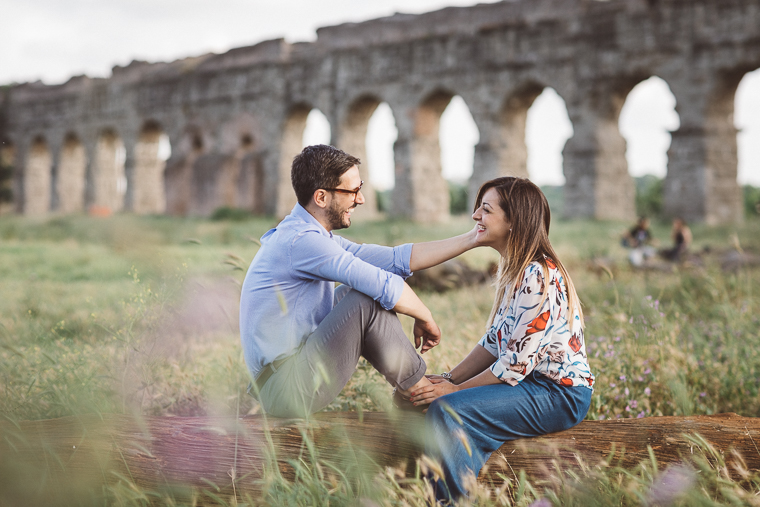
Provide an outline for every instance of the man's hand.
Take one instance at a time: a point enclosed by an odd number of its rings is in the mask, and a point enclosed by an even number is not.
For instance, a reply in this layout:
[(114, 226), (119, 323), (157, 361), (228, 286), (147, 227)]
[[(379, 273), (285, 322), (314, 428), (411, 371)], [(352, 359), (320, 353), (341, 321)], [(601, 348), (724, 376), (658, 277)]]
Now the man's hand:
[(415, 348), (420, 348), (421, 345), (420, 353), (423, 354), (440, 343), (441, 337), (441, 332), (438, 326), (433, 320), (425, 321), (419, 319), (415, 319), (413, 334), (414, 333)]
[(434, 378), (428, 377), (432, 384), (418, 389), (411, 393), (410, 401), (411, 401), (417, 405), (429, 404), (439, 397), (448, 394), (455, 392), (461, 389), (460, 387), (442, 378)]

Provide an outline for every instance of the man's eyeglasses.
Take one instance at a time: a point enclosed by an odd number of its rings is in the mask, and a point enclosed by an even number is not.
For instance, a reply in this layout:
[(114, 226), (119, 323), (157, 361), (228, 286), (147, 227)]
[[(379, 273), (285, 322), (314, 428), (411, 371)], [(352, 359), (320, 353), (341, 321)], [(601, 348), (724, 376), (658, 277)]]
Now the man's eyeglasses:
[(336, 188), (325, 188), (322, 190), (337, 192), (347, 194), (353, 194), (353, 201), (356, 202), (356, 199), (358, 194), (361, 190), (364, 182), (362, 180), (359, 187), (353, 190), (344, 189)]

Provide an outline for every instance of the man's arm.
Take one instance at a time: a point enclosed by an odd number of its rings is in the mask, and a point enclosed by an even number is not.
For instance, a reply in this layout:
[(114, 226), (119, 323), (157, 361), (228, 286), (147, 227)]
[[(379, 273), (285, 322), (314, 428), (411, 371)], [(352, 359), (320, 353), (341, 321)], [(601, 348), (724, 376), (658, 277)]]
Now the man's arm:
[(439, 344), (441, 339), (441, 331), (433, 319), (432, 314), (407, 283), (404, 281), (404, 286), (401, 296), (392, 310), (409, 316), (415, 319), (414, 332), (415, 344), (415, 348), (422, 346), (420, 353), (423, 353)]
[(442, 240), (413, 244), (410, 261), (410, 267), (411, 271), (416, 271), (434, 266), (453, 258), (477, 246), (476, 239), (476, 226), (471, 231), (458, 236)]

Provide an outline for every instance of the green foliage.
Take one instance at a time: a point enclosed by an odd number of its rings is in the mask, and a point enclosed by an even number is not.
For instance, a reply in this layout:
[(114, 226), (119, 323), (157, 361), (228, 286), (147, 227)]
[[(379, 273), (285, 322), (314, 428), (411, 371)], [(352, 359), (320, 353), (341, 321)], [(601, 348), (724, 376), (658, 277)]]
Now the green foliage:
[[(0, 411), (7, 419), (38, 419), (94, 412), (133, 412), (156, 415), (234, 415), (258, 412), (257, 402), (245, 394), (248, 376), (241, 353), (235, 315), (242, 276), (258, 247), (256, 239), (277, 222), (271, 218), (254, 217), (244, 222), (154, 217), (115, 216), (105, 220), (80, 215), (43, 220), (14, 217), (0, 218)], [(748, 268), (729, 273), (721, 271), (718, 260), (707, 258), (703, 267), (653, 273), (630, 270), (617, 239), (628, 224), (556, 220), (552, 227), (552, 241), (573, 278), (585, 307), (587, 352), (597, 381), (588, 419), (599, 419), (735, 412), (745, 416), (760, 417), (760, 350), (757, 346), (760, 326), (760, 270)], [(330, 468), (314, 449), (296, 464), (300, 480), (290, 483), (270, 468), (265, 497), (253, 499), (239, 491), (236, 504), (357, 504), (357, 497), (383, 505), (426, 505), (426, 483), (372, 467)], [(541, 498), (553, 505), (642, 505), (662, 472), (649, 462), (627, 471), (612, 462), (565, 467), (553, 483), (538, 486), (513, 476), (497, 487), (478, 489), (472, 500), (480, 505), (528, 505)], [(444, 294), (420, 294), (444, 332), (444, 343), (425, 355), (430, 372), (450, 370), (481, 337), (493, 298), (493, 288), (485, 285), (463, 288)], [(760, 490), (758, 474), (738, 484), (724, 476), (725, 466), (709, 447), (699, 443), (695, 483), (674, 505), (740, 505)], [(455, 217), (449, 224), (419, 225), (403, 221), (362, 221), (359, 209), (353, 227), (340, 233), (355, 241), (395, 244), (437, 239), (464, 232), (473, 226), (468, 217)], [(364, 362), (329, 410), (386, 410), (390, 389), (382, 377)], [(694, 225), (695, 251), (710, 245), (715, 251), (737, 241), (747, 253), (760, 253), (760, 220), (750, 220), (735, 228)], [(140, 505), (193, 503), (161, 493), (135, 489), (127, 478), (105, 492), (106, 504)], [(484, 268), (496, 259), (495, 251), (478, 249), (463, 256), (473, 267)], [(601, 256), (620, 261), (607, 271), (595, 269), (594, 259)], [(654, 224), (652, 234), (667, 242), (669, 228)], [(0, 455), (0, 476), (11, 464)], [(402, 323), (409, 334), (413, 323), (404, 317)]]
[(562, 184), (554, 186), (550, 185), (545, 185), (540, 187), (546, 197), (549, 204), (552, 215), (553, 218), (562, 216), (564, 211), (564, 193)]
[(640, 177), (635, 177), (636, 195), (636, 211), (638, 216), (646, 216), (652, 218), (662, 218), (663, 206), (663, 199), (664, 179), (658, 177), (653, 175), (645, 175)]
[(11, 183), (13, 175), (13, 170), (14, 170), (12, 166), (4, 165), (0, 164), (0, 203), (8, 202), (12, 202), (13, 198), (13, 192), (11, 187)]
[(749, 185), (744, 185), (742, 189), (743, 193), (743, 198), (745, 213), (746, 217), (757, 217), (760, 213), (760, 187), (756, 187)]
[(383, 213), (389, 213), (391, 209), (392, 205), (392, 188), (387, 190), (376, 190), (376, 198), (378, 210)]
[(223, 220), (236, 221), (242, 221), (250, 219), (253, 214), (249, 211), (244, 209), (224, 206), (226, 207), (220, 207), (214, 210), (210, 218), (212, 220), (219, 221)]
[[(468, 202), (468, 189), (467, 185), (448, 181), (449, 194), (450, 198), (450, 212), (453, 215), (468, 214), (471, 212)], [(390, 213), (392, 206), (392, 195), (393, 189), (381, 191), (376, 191), (377, 202), (379, 211), (385, 213)]]
[(448, 181), (449, 194), (450, 198), (450, 213), (453, 215), (469, 214), (471, 211), (468, 202), (468, 188), (466, 183), (464, 184)]

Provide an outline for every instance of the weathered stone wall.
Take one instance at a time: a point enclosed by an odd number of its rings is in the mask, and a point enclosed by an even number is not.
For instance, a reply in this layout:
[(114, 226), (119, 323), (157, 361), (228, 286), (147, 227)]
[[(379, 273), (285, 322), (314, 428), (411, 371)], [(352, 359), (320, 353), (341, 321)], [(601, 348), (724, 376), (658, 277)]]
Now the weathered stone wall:
[[(665, 188), (666, 212), (689, 219), (725, 224), (742, 219), (736, 173), (736, 132), (733, 126), (733, 97), (741, 76), (760, 67), (760, 0), (512, 0), (464, 8), (449, 8), (421, 15), (402, 15), (319, 29), (316, 42), (291, 44), (278, 39), (216, 55), (205, 55), (168, 63), (134, 62), (126, 67), (115, 67), (111, 79), (74, 78), (62, 85), (25, 84), (11, 87), (0, 108), (7, 119), (0, 135), (14, 145), (16, 210), (27, 213), (66, 212), (96, 205), (142, 213), (207, 214), (218, 206), (237, 206), (264, 213), (285, 215), (295, 202), (289, 179), (290, 162), (299, 149), (308, 111), (316, 106), (331, 120), (334, 144), (363, 157), (367, 122), (380, 101), (390, 104), (399, 130), (395, 148), (396, 178), (392, 213), (424, 221), (444, 220), (448, 215), (448, 193), (440, 173), (439, 118), (452, 96), (460, 94), (468, 105), (480, 132), (470, 186), (472, 196), (483, 181), (503, 174), (526, 176), (525, 120), (528, 108), (545, 87), (553, 87), (565, 100), (575, 132), (563, 151), (567, 216), (630, 220), (634, 214), (634, 189), (625, 158), (626, 146), (617, 125), (624, 99), (636, 84), (656, 74), (668, 83), (676, 98), (682, 125), (673, 135)], [(156, 137), (163, 132), (170, 139), (172, 152), (166, 164), (156, 158)], [(74, 156), (69, 139), (77, 139), (82, 149)], [(372, 214), (374, 205), (370, 200), (361, 213)], [(127, 178), (126, 190), (119, 186), (119, 177)]]

